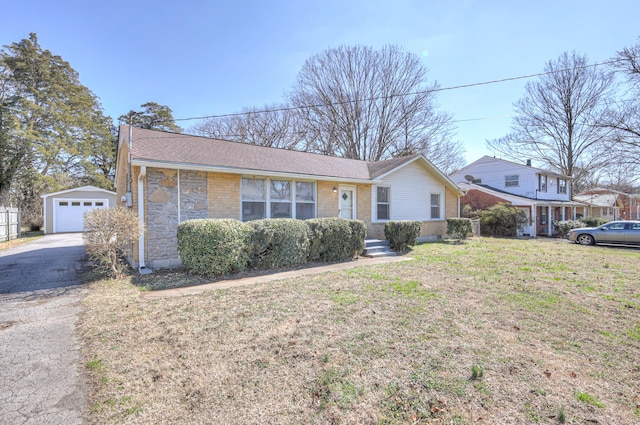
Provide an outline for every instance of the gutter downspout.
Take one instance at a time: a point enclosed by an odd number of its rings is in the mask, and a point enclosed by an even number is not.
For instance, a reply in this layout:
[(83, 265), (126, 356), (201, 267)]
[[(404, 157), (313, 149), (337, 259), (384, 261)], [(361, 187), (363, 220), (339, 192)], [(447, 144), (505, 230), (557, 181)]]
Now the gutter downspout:
[(139, 248), (138, 252), (139, 258), (139, 266), (138, 270), (140, 274), (149, 274), (153, 272), (146, 267), (144, 260), (145, 256), (145, 247), (144, 224), (144, 179), (146, 176), (146, 166), (140, 166), (140, 173), (138, 177), (138, 216), (140, 228), (139, 232)]

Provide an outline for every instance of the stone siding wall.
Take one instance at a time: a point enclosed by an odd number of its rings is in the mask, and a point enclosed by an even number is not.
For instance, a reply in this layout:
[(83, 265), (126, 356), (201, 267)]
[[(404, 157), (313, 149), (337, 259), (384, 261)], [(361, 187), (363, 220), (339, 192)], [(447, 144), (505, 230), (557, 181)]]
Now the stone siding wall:
[(177, 245), (178, 203), (178, 187), (177, 170), (148, 168), (146, 177), (147, 181), (146, 193), (147, 205), (147, 262), (152, 269), (159, 263), (178, 258)]
[(185, 221), (193, 219), (203, 219), (208, 217), (207, 173), (195, 171), (180, 171), (180, 221)]
[[(178, 179), (178, 170), (148, 168), (146, 180), (147, 217), (146, 228), (146, 243), (147, 263), (152, 268), (173, 267), (179, 265), (180, 261), (177, 248), (177, 229), (179, 221), (185, 221), (190, 219), (207, 218), (208, 212), (207, 173), (192, 171), (181, 171)], [(178, 210), (178, 201), (181, 205)]]

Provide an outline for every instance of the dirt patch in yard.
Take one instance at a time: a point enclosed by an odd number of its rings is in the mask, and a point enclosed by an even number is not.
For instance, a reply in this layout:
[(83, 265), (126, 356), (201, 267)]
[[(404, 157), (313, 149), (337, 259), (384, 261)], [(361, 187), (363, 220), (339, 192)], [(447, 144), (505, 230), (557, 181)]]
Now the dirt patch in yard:
[(575, 246), (559, 240), (517, 240), (477, 238), (459, 245), (440, 243), (417, 246), (410, 261), (366, 267), (183, 297), (145, 300), (130, 280), (93, 283), (80, 323), (86, 367), (92, 383), (90, 423), (353, 424), (478, 424), (566, 423), (635, 424), (640, 420), (640, 285), (638, 274), (640, 250)]

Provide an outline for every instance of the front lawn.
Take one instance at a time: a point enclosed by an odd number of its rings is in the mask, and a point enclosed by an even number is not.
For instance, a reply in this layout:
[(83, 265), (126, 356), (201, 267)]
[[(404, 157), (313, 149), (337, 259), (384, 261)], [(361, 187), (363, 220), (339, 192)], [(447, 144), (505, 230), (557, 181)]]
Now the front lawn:
[(95, 282), (84, 302), (84, 311), (79, 324), (85, 365), (91, 381), (89, 424), (220, 424), (482, 424), (564, 423), (637, 424), (640, 420), (640, 250), (576, 246), (560, 240), (520, 240), (477, 238), (461, 244), (435, 243), (416, 246), (409, 261), (353, 269), (177, 298), (146, 300), (129, 280)]

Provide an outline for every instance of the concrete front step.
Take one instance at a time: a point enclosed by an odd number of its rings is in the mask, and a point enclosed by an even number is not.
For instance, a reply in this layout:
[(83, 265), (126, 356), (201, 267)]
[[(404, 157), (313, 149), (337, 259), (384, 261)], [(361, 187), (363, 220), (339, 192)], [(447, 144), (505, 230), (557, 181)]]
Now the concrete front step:
[(368, 239), (365, 242), (365, 249), (361, 256), (370, 257), (396, 256), (396, 253), (389, 249), (389, 241), (386, 240)]
[(365, 239), (365, 245), (366, 247), (373, 246), (389, 246), (389, 242), (388, 240), (370, 239)]

